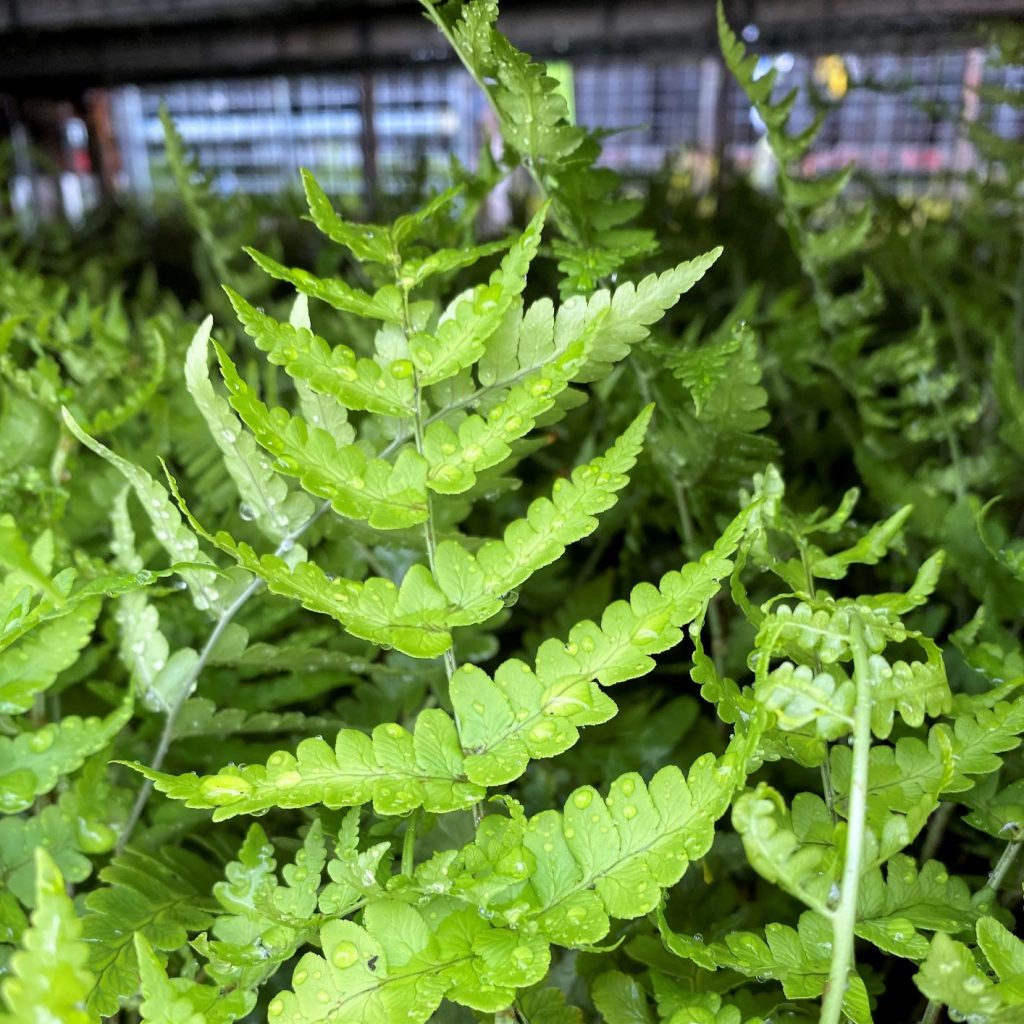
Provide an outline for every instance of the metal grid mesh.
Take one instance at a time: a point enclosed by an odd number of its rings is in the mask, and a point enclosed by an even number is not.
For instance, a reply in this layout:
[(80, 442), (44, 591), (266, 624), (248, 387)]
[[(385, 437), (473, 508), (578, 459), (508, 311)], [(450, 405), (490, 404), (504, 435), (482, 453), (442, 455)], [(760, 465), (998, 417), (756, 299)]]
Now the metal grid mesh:
[[(159, 87), (128, 87), (114, 91), (112, 105), (124, 159), (125, 187), (141, 193), (170, 186), (163, 155), (163, 131), (158, 117), (160, 105), (165, 103), (182, 136), (219, 190), (270, 193), (297, 187), (299, 167), (309, 167), (331, 191), (359, 193), (366, 178), (375, 173), (382, 189), (396, 191), (423, 162), (429, 176), (443, 181), (451, 154), (467, 162), (476, 144), (472, 112), (478, 100), (465, 75), (442, 68), (372, 75), (316, 75), (182, 83)], [(372, 109), (372, 153), (368, 153), (363, 114)]]
[(243, 11), (241, 3), (233, 5), (221, 0), (30, 0), (18, 8), (18, 23), (26, 28), (63, 29), (85, 26), (133, 23), (186, 22), (198, 16), (232, 14), (247, 15), (277, 10), (287, 6), (282, 0), (245, 0)]
[[(144, 192), (161, 185), (162, 135), (156, 111), (165, 100), (182, 133), (220, 189), (271, 192), (295, 186), (299, 166), (311, 167), (333, 191), (358, 193), (368, 177), (386, 191), (400, 190), (414, 170), (425, 168), (429, 177), (443, 182), (452, 153), (471, 167), (488, 127), (486, 105), (462, 69), (427, 68), (361, 75), (313, 75), (181, 84), (116, 90), (114, 102), (128, 188)], [(1008, 90), (1024, 87), (1024, 70), (986, 65), (981, 50), (908, 56), (885, 54), (844, 58), (852, 88), (830, 113), (803, 169), (810, 175), (854, 162), (901, 187), (924, 187), (938, 176), (970, 170), (976, 161), (973, 149), (964, 142), (959, 119), (972, 116), (1007, 138), (1022, 138), (1024, 115), (1019, 107), (970, 99), (970, 89), (982, 82)], [(637, 59), (578, 63), (573, 74), (577, 119), (588, 127), (616, 131), (605, 141), (604, 162), (628, 172), (651, 171), (679, 153), (705, 158), (717, 153), (745, 168), (758, 163), (763, 128), (742, 92), (712, 57), (656, 61)], [(762, 70), (776, 66), (779, 90), (800, 89), (792, 120), (796, 129), (809, 124), (816, 111), (807, 87), (816, 88), (816, 58), (783, 53), (762, 58)], [(369, 111), (372, 131), (363, 123)]]

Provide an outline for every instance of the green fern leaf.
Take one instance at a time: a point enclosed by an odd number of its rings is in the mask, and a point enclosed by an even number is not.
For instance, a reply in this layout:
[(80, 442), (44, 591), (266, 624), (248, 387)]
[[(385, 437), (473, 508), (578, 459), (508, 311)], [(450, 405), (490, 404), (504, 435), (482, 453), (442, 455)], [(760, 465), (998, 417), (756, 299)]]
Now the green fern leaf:
[(34, 551), (28, 546), (21, 534), (12, 515), (6, 513), (0, 516), (0, 565), (25, 577), (40, 591), (58, 604), (62, 604), (65, 595), (55, 586), (48, 572), (40, 567), (36, 559)]
[(931, 999), (946, 1006), (964, 1019), (984, 1021), (990, 1024), (1014, 1024), (1024, 1011), (1024, 943), (994, 918), (986, 917), (977, 922), (978, 944), (995, 977), (986, 972), (967, 946), (940, 932), (934, 936), (929, 954), (915, 978), (918, 988)]
[(217, 987), (199, 984), (188, 978), (169, 979), (146, 937), (141, 932), (135, 934), (135, 944), (141, 979), (142, 1002), (140, 1007), (141, 1019), (148, 1024), (229, 1024), (245, 1016), (251, 1008), (254, 999), (239, 991), (224, 993)]
[(534, 216), (523, 235), (516, 241), (487, 284), (477, 287), (466, 297), (457, 298), (442, 316), (434, 334), (420, 333), (410, 337), (409, 350), (421, 386), (437, 384), (475, 363), (483, 352), (487, 338), (496, 330), (507, 312), (525, 288), (527, 271), (538, 249), (547, 209), (545, 204)]
[(862, 876), (858, 893), (856, 934), (891, 954), (921, 961), (928, 953), (928, 940), (919, 932), (928, 931), (954, 934), (972, 930), (980, 912), (972, 903), (970, 890), (962, 879), (950, 875), (938, 861), (928, 861), (919, 869), (912, 858), (898, 853), (887, 862), (885, 879), (880, 868), (874, 868)]
[(156, 857), (129, 848), (100, 872), (100, 879), (107, 884), (90, 892), (86, 898), (87, 913), (83, 920), (83, 938), (89, 948), (89, 967), (96, 981), (87, 998), (90, 1010), (103, 1016), (110, 1016), (118, 1011), (121, 999), (134, 995), (139, 985), (138, 963), (133, 939), (136, 933), (142, 934), (154, 949), (173, 952), (183, 946), (188, 933), (203, 930), (211, 925), (213, 905), (208, 895), (214, 879), (205, 860), (181, 849), (165, 846)]
[(35, 849), (45, 848), (68, 883), (77, 884), (88, 878), (92, 871), (92, 863), (81, 851), (82, 827), (77, 815), (69, 814), (63, 805), (51, 804), (42, 808), (40, 812), (28, 818), (6, 816), (0, 819), (0, 882), (22, 905), (31, 906), (35, 905), (35, 874), (33, 858)]
[(954, 704), (955, 717), (953, 723), (957, 776), (956, 784), (950, 788), (955, 792), (970, 788), (975, 782), (969, 777), (988, 775), (1000, 771), (1004, 760), (997, 755), (1019, 748), (1024, 730), (1024, 697), (1011, 702), (1001, 701), (990, 707), (973, 707), (970, 700), (959, 694)]
[(636, 977), (617, 971), (609, 971), (600, 975), (595, 979), (591, 989), (591, 997), (604, 1022), (608, 1024), (654, 1024), (654, 1019), (649, 1006), (646, 992)]
[(522, 774), (530, 758), (556, 756), (576, 742), (581, 727), (606, 721), (616, 713), (615, 704), (598, 688), (644, 675), (656, 666), (651, 656), (671, 648), (682, 639), (682, 626), (701, 621), (710, 601), (732, 569), (730, 558), (741, 540), (750, 513), (743, 513), (730, 525), (712, 551), (680, 571), (667, 573), (657, 587), (643, 583), (634, 588), (629, 600), (615, 602), (604, 611), (600, 626), (587, 620), (572, 627), (566, 643), (548, 639), (538, 648), (535, 671), (519, 660), (505, 661), (491, 677), (474, 665), (464, 665), (451, 680), (450, 693), (466, 757), (465, 772), (472, 781), (484, 785), (504, 785)]
[(361, 519), (378, 529), (399, 529), (423, 522), (427, 517), (426, 463), (412, 448), (404, 450), (393, 465), (375, 457), (368, 445), (338, 444), (332, 435), (281, 408), (269, 409), (242, 378), (224, 350), (215, 346), (232, 405), (263, 447), (276, 458), (274, 468), (297, 478), (308, 492), (330, 500), (337, 512), (350, 518)]
[(223, 456), (224, 465), (233, 479), (248, 510), (247, 514), (270, 539), (277, 541), (309, 519), (315, 509), (309, 497), (300, 493), (290, 494), (287, 485), (274, 471), (271, 462), (256, 446), (251, 436), (244, 432), (225, 400), (214, 391), (208, 377), (207, 356), (212, 317), (208, 317), (197, 331), (188, 350), (185, 362), (185, 382)]
[[(870, 829), (888, 843), (886, 856), (890, 856), (914, 839), (938, 804), (941, 794), (949, 790), (955, 777), (955, 765), (952, 738), (947, 727), (940, 725), (931, 728), (927, 743), (913, 736), (901, 737), (894, 746), (878, 745), (871, 747), (869, 768), (867, 822)], [(830, 759), (837, 810), (844, 812), (849, 793), (851, 769), (851, 752), (848, 746), (832, 747)]]
[(482, 1012), (495, 1013), (511, 1005), (516, 988), (530, 986), (543, 978), (549, 963), (546, 946), (534, 937), (492, 927), (473, 910), (435, 904), (422, 912), (397, 901), (371, 903), (364, 912), (363, 927), (349, 921), (330, 921), (321, 932), (322, 955), (307, 952), (293, 974), (293, 990), (279, 994), (267, 1007), (270, 1024), (310, 1024), (314, 1021), (408, 1021), (412, 1024), (426, 1024), (445, 997)]
[[(350, 348), (343, 345), (332, 346), (305, 326), (280, 322), (256, 309), (230, 288), (224, 288), (244, 329), (272, 364), (283, 366), (288, 374), (322, 394), (331, 397), (347, 409), (373, 412), (386, 416), (409, 417), (413, 412), (414, 392), (411, 363), (406, 359), (396, 359), (385, 365), (374, 360), (360, 357)], [(337, 438), (348, 443), (352, 438)]]
[[(132, 488), (151, 522), (155, 538), (175, 563), (204, 563), (213, 564), (200, 548), (196, 537), (185, 527), (166, 490), (144, 470), (118, 455), (86, 433), (65, 408), (63, 414), (65, 423), (79, 441), (108, 462), (121, 474)], [(215, 583), (217, 577), (213, 572), (190, 568), (181, 570), (180, 575), (188, 586), (196, 607), (202, 610), (223, 611), (222, 600)]]
[(411, 567), (398, 588), (390, 580), (374, 577), (362, 583), (339, 577), (331, 579), (316, 563), (301, 561), (292, 565), (277, 555), (258, 555), (249, 545), (236, 541), (224, 531), (212, 536), (191, 516), (176, 490), (178, 501), (193, 527), (218, 548), (233, 557), (243, 567), (265, 581), (270, 592), (299, 601), (306, 609), (335, 618), (353, 635), (419, 658), (432, 658), (444, 653), (451, 646), (451, 635), (446, 626), (446, 602), (426, 568), (419, 565)]
[[(524, 374), (525, 380), (509, 387), (484, 416), (472, 414), (455, 421), (450, 416), (430, 424), (425, 431), (423, 453), (428, 462), (427, 485), (433, 491), (444, 494), (463, 493), (476, 483), (478, 473), (498, 465), (512, 454), (510, 443), (532, 431), (538, 418), (551, 409), (568, 386), (571, 377), (581, 364), (586, 342), (582, 340), (570, 345), (563, 354), (532, 373)], [(591, 324), (596, 328), (601, 321), (595, 318)]]
[(226, 989), (253, 993), (274, 973), (280, 964), (292, 958), (299, 946), (311, 938), (319, 888), (326, 857), (322, 830), (317, 820), (308, 829), (294, 863), (283, 868), (286, 885), (277, 884), (274, 849), (260, 826), (251, 826), (236, 860), (225, 867), (226, 880), (214, 886), (214, 894), (225, 912), (218, 916), (211, 929), (212, 939), (204, 934), (193, 940), (193, 946), (207, 958), (207, 973)]
[(759, 702), (774, 714), (777, 725), (785, 731), (800, 730), (813, 722), (815, 735), (827, 740), (836, 740), (852, 731), (855, 691), (854, 682), (832, 665), (830, 672), (815, 672), (809, 666), (783, 662), (758, 681), (755, 692)]
[(575, 375), (576, 381), (587, 382), (606, 376), (612, 365), (626, 357), (632, 346), (647, 336), (649, 326), (660, 320), (666, 311), (676, 304), (680, 297), (700, 281), (723, 252), (719, 247), (660, 274), (650, 274), (637, 284), (625, 283), (610, 293), (606, 290), (597, 291), (587, 299), (575, 296), (562, 304), (556, 317), (554, 332), (556, 349), (562, 349), (568, 339), (580, 337), (585, 324), (593, 317), (604, 314), (603, 323), (588, 347), (587, 362)]
[(95, 1016), (86, 1010), (85, 1003), (93, 978), (86, 966), (88, 950), (81, 937), (82, 926), (66, 893), (64, 878), (46, 850), (38, 849), (35, 854), (36, 878), (36, 909), (32, 915), (31, 926), (22, 938), (22, 947), (11, 959), (8, 976), (3, 980), (0, 990), (8, 1011), (0, 1019), (11, 1024), (50, 1021), (66, 1024), (92, 1024)]
[(810, 793), (798, 793), (790, 811), (779, 792), (762, 782), (755, 790), (744, 793), (735, 802), (732, 818), (734, 828), (740, 834), (749, 862), (762, 877), (786, 890), (806, 905), (827, 916), (842, 871), (841, 855), (833, 840), (834, 826), (827, 807), (821, 799)]
[[(690, 862), (704, 856), (713, 842), (716, 821), (726, 812), (735, 792), (746, 778), (748, 760), (756, 749), (759, 728), (734, 735), (721, 759), (709, 754), (699, 757), (685, 776), (675, 765), (661, 769), (647, 785), (635, 772), (617, 778), (604, 800), (592, 787), (580, 787), (568, 799), (562, 812), (546, 810), (528, 820), (485, 818), (475, 846), (462, 853), (469, 870), (484, 873), (478, 890), (470, 879), (456, 879), (455, 884), (510, 925), (567, 947), (596, 943), (609, 932), (611, 917), (629, 919), (644, 915), (658, 905), (663, 890), (679, 881)], [(503, 887), (489, 893), (488, 875), (496, 868), (486, 851), (493, 846), (501, 856), (501, 864), (513, 863)]]
[[(183, 686), (193, 682), (193, 670), (199, 658), (194, 649), (182, 646), (171, 654), (169, 643), (160, 628), (159, 614), (142, 590), (122, 595), (116, 602), (114, 615), (121, 632), (120, 654), (131, 675), (132, 682), (144, 705), (152, 710), (167, 712), (177, 704)], [(143, 561), (136, 553), (134, 534), (128, 512), (126, 487), (115, 497), (111, 517), (114, 535), (111, 545), (117, 567), (129, 573), (143, 572)]]
[(559, 558), (567, 546), (589, 535), (599, 525), (595, 516), (616, 504), (615, 493), (628, 483), (626, 475), (635, 464), (653, 408), (648, 406), (639, 414), (605, 454), (573, 470), (569, 478), (556, 481), (551, 498), (538, 498), (531, 503), (525, 517), (514, 521), (505, 529), (502, 539), (485, 541), (473, 556), (457, 541), (442, 541), (436, 549), (435, 564), (436, 583), (451, 605), (446, 621), (452, 627), (485, 621), (501, 609), (504, 595), (520, 585), (535, 572)]
[(45, 623), (10, 646), (0, 648), (0, 713), (10, 715), (21, 714), (31, 708), (37, 695), (45, 692), (56, 680), (60, 674), (74, 664), (81, 651), (90, 640), (100, 608), (99, 600), (90, 600), (79, 604), (60, 618)]
[(133, 703), (130, 693), (120, 707), (105, 718), (65, 715), (60, 721), (45, 725), (35, 731), (23, 732), (14, 737), (0, 736), (0, 813), (13, 814), (30, 807), (37, 796), (50, 792), (61, 778), (79, 769), (87, 758), (105, 748), (130, 719), (133, 711)]
[[(727, 935), (724, 941), (706, 944), (666, 939), (670, 949), (688, 959), (693, 959), (706, 969), (725, 968), (762, 982), (774, 980), (780, 983), (786, 996), (791, 999), (816, 999), (821, 996), (829, 976), (832, 932), (830, 923), (819, 914), (809, 911), (801, 915), (796, 928), (773, 922), (765, 926), (763, 938), (756, 933), (736, 930)], [(843, 1014), (854, 1024), (872, 1024), (871, 1004), (864, 981), (853, 972), (843, 1000)]]
[(273, 807), (301, 807), (320, 804), (333, 809), (372, 802), (378, 815), (404, 814), (420, 806), (437, 813), (464, 809), (484, 798), (483, 788), (465, 780), (462, 753), (452, 720), (441, 709), (422, 710), (411, 733), (397, 724), (379, 725), (370, 736), (355, 730), (341, 730), (333, 748), (321, 739), (306, 739), (300, 743), (294, 756), (279, 750), (265, 765), (226, 768), (214, 775), (199, 777), (194, 773), (178, 776), (153, 771), (136, 762), (128, 765), (155, 783), (157, 790), (189, 806), (214, 809), (214, 820), (261, 812)]
[(303, 168), (301, 174), (303, 185), (311, 220), (321, 232), (333, 241), (345, 247), (360, 261), (389, 265), (397, 255), (389, 228), (372, 224), (360, 224), (348, 222), (338, 215), (327, 196), (311, 172)]
[(245, 250), (257, 266), (272, 278), (288, 283), (310, 298), (318, 299), (338, 310), (368, 319), (397, 324), (402, 323), (402, 307), (398, 291), (393, 285), (385, 286), (372, 296), (337, 279), (323, 279), (300, 268), (287, 268), (267, 255), (247, 246)]

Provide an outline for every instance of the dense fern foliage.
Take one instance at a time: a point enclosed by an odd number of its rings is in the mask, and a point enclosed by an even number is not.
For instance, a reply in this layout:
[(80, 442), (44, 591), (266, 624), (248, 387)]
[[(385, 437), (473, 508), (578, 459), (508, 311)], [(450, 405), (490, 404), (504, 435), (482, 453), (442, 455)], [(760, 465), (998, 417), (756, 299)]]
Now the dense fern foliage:
[[(378, 224), (339, 206), (308, 173), (300, 181), (307, 227), (283, 227), (291, 198), (272, 216), (214, 195), (168, 119), (167, 153), (193, 243), (189, 267), (145, 263), (147, 233), (126, 214), (71, 240), (0, 234), (0, 994), (7, 1021), (313, 1024), (492, 1021), (498, 1024), (741, 1024), (1024, 1019), (1021, 918), (1024, 548), (1024, 212), (1021, 145), (967, 125), (986, 168), (942, 205), (897, 202), (848, 171), (808, 180), (802, 165), (830, 108), (808, 127), (791, 124), (792, 104), (719, 16), (723, 60), (763, 120), (778, 179), (770, 196), (730, 181), (696, 201), (667, 170), (630, 198), (600, 159), (600, 138), (573, 124), (558, 82), (499, 32), (495, 2), (423, 3), (424, 10), (486, 94), (504, 151)], [(488, 190), (509, 175), (523, 188), (523, 219), (507, 238), (476, 237), (473, 224)], [(1020, 40), (1004, 34), (991, 59), (1021, 61)]]

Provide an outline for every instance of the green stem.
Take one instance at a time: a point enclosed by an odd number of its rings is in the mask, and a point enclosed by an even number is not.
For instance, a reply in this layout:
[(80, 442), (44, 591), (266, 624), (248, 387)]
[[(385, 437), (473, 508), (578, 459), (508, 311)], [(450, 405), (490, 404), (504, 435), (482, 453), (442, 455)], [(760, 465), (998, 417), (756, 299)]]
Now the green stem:
[(854, 947), (857, 904), (866, 822), (869, 764), (871, 745), (871, 685), (869, 661), (860, 620), (855, 615), (851, 621), (851, 635), (856, 693), (853, 734), (853, 746), (845, 852), (839, 902), (832, 916), (833, 938), (830, 971), (825, 990), (819, 1024), (839, 1024), (845, 995), (854, 961)]
[(416, 833), (420, 815), (419, 809), (415, 809), (410, 815), (407, 821), (406, 829), (403, 839), (400, 872), (402, 876), (411, 877), (415, 863), (415, 858), (414, 854)]
[[(191, 671), (183, 682), (177, 698), (167, 712), (163, 728), (149, 766), (155, 771), (160, 770), (171, 747), (178, 718), (225, 630), (246, 603), (263, 586), (263, 581), (255, 577), (218, 618)], [(146, 780), (139, 792), (117, 842), (116, 853), (123, 852), (133, 833), (153, 791), (153, 781)], [(280, 555), (291, 549), (298, 538), (330, 508), (330, 502), (325, 500), (308, 519), (283, 537), (276, 549), (275, 554)]]
[[(421, 0), (421, 4), (426, 10), (430, 19), (439, 30), (485, 97), (501, 128), (504, 140), (507, 119), (498, 106), (488, 84), (464, 54), (457, 41), (440, 15), (431, 0)], [(544, 200), (552, 199), (551, 192), (535, 162), (532, 153), (521, 153), (521, 165), (526, 169)], [(552, 213), (560, 231), (565, 238), (577, 244), (582, 244), (582, 237), (578, 226), (565, 219), (561, 212), (557, 203), (552, 205)]]
[(995, 899), (1005, 877), (1011, 869), (1024, 847), (1024, 839), (1013, 841), (1007, 845), (988, 878), (985, 886), (979, 894), (980, 902), (985, 902), (987, 893), (987, 899)]
[[(834, 824), (837, 820), (834, 795), (830, 764), (830, 749), (828, 741), (825, 741), (825, 755), (821, 765), (820, 770), (823, 794), (830, 814)], [(815, 592), (815, 579), (806, 541), (801, 535), (796, 538), (805, 579), (805, 589), (809, 599), (813, 601)], [(815, 654), (814, 663), (815, 674), (820, 674), (822, 670), (820, 658)]]
[[(420, 384), (418, 371), (414, 369), (413, 376), (414, 389), (413, 424), (415, 445), (419, 454), (425, 458), (424, 430), (426, 421), (423, 414), (422, 388)], [(432, 494), (428, 487), (426, 494), (427, 515), (424, 524), (424, 537), (429, 569), (433, 577), (437, 579), (436, 562), (437, 544), (433, 508)], [(400, 281), (395, 281), (402, 290), (403, 306), (402, 328), (407, 341), (413, 332), (409, 310), (409, 297), (408, 290), (402, 288)], [(453, 645), (443, 653), (443, 660), (447, 681), (450, 686), (457, 668)], [(475, 804), (473, 808), (474, 823), (478, 825), (482, 817), (482, 810), (480, 804)]]
[[(1013, 841), (1006, 846), (988, 878), (986, 884), (978, 894), (977, 901), (980, 907), (987, 908), (996, 897), (1004, 879), (1013, 866), (1024, 847), (1024, 839)], [(929, 1001), (919, 1024), (936, 1024), (942, 1012), (942, 1005), (933, 999)]]
[(955, 803), (947, 802), (940, 805), (936, 812), (932, 815), (921, 850), (920, 858), (923, 863), (934, 858), (940, 847), (946, 830), (955, 810)]

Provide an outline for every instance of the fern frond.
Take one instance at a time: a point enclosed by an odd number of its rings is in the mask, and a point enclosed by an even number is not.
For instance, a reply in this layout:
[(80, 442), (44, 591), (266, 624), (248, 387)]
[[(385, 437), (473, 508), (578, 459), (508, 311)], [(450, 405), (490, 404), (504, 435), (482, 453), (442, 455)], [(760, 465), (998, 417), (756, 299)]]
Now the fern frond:
[(412, 733), (395, 723), (376, 726), (371, 736), (349, 729), (339, 732), (333, 750), (323, 739), (303, 739), (293, 755), (279, 750), (265, 765), (226, 768), (213, 775), (200, 777), (193, 773), (177, 776), (153, 771), (136, 762), (128, 765), (155, 783), (157, 790), (191, 807), (214, 808), (214, 820), (264, 811), (272, 807), (301, 807), (319, 804), (334, 809), (372, 802), (378, 814), (404, 814), (418, 807), (438, 813), (467, 808), (481, 799), (485, 790), (465, 779), (462, 752), (452, 720), (440, 708), (421, 711)]
[(471, 780), (482, 785), (502, 785), (520, 776), (531, 758), (556, 756), (576, 742), (581, 727), (606, 721), (616, 713), (615, 705), (600, 688), (647, 674), (656, 666), (651, 656), (669, 649), (682, 639), (682, 626), (701, 622), (709, 602), (733, 568), (730, 557), (741, 541), (750, 513), (741, 513), (703, 559), (664, 576), (658, 586), (638, 584), (627, 601), (616, 601), (603, 612), (600, 626), (588, 620), (573, 626), (565, 644), (550, 638), (537, 651), (535, 670), (515, 659), (502, 663), (492, 677), (476, 666), (464, 665), (451, 680), (450, 694), (466, 756), (465, 771)]
[(101, 605), (99, 600), (93, 599), (82, 602), (57, 619), (44, 623), (9, 646), (0, 646), (0, 714), (13, 715), (24, 713), (32, 707), (36, 697), (54, 684), (60, 674), (74, 664), (91, 637)]
[(830, 916), (842, 868), (840, 851), (833, 841), (834, 825), (824, 801), (810, 793), (799, 793), (790, 810), (781, 795), (769, 785), (761, 782), (756, 789), (742, 794), (735, 802), (732, 818), (734, 828), (740, 834), (749, 862), (761, 876), (789, 892), (806, 905), (826, 916)]
[(332, 398), (347, 409), (371, 412), (386, 416), (407, 417), (412, 413), (414, 391), (411, 362), (398, 359), (385, 366), (373, 359), (358, 357), (352, 349), (343, 345), (331, 346), (307, 327), (278, 321), (256, 309), (230, 288), (224, 288), (245, 331), (272, 364), (282, 366), (291, 377)]
[(437, 902), (423, 911), (393, 900), (369, 904), (364, 914), (362, 927), (350, 921), (330, 921), (319, 935), (324, 955), (308, 952), (299, 962), (292, 979), (293, 991), (282, 992), (268, 1006), (268, 1020), (274, 1024), (308, 1024), (313, 1020), (360, 1021), (401, 1019), (412, 1024), (425, 1024), (445, 998), (483, 1012), (496, 1013), (511, 1005), (516, 989), (539, 982), (548, 969), (549, 959), (545, 944), (539, 938), (493, 927), (470, 908), (460, 909)]
[(368, 445), (340, 443), (324, 429), (314, 426), (280, 408), (269, 409), (244, 380), (225, 351), (215, 344), (221, 371), (229, 392), (231, 405), (254, 434), (257, 442), (275, 457), (274, 468), (297, 478), (307, 492), (330, 500), (336, 511), (349, 518), (362, 519), (377, 529), (399, 529), (423, 522), (427, 515), (426, 466), (421, 456), (412, 449), (405, 449), (393, 465), (376, 457)]
[[(182, 684), (192, 679), (192, 671), (198, 659), (197, 651), (188, 647), (180, 647), (171, 654), (169, 643), (160, 628), (159, 613), (141, 590), (122, 595), (116, 602), (114, 615), (121, 632), (120, 652), (123, 663), (128, 667), (132, 682), (144, 705), (153, 710), (166, 712), (176, 704)], [(143, 570), (143, 562), (135, 550), (135, 540), (127, 505), (127, 487), (116, 494), (111, 515), (113, 538), (111, 545), (117, 567), (127, 572), (138, 573)]]
[(188, 978), (169, 979), (164, 968), (144, 934), (138, 931), (135, 935), (136, 954), (140, 972), (141, 1004), (139, 1008), (142, 1021), (148, 1024), (229, 1024), (243, 1017), (250, 1011), (255, 1000), (248, 993), (237, 991), (224, 993), (219, 987), (200, 984)]
[(663, 890), (679, 881), (690, 862), (704, 856), (713, 841), (716, 820), (726, 812), (737, 788), (742, 786), (761, 731), (755, 721), (749, 729), (735, 734), (720, 759), (706, 753), (696, 760), (686, 775), (673, 765), (662, 769), (646, 785), (636, 772), (621, 776), (612, 785), (606, 799), (590, 786), (579, 787), (567, 800), (563, 811), (546, 810), (527, 820), (520, 814), (509, 819), (489, 817), (482, 822), (475, 844), (460, 854), (465, 876), (452, 869), (449, 885), (523, 933), (536, 934), (562, 946), (583, 946), (600, 940), (609, 932), (610, 918), (633, 919), (657, 907)]
[(129, 693), (122, 704), (105, 718), (64, 715), (60, 721), (45, 725), (33, 731), (22, 732), (14, 737), (0, 736), (0, 813), (13, 814), (29, 808), (37, 797), (50, 792), (63, 777), (79, 769), (89, 757), (104, 749), (132, 717), (134, 703)]
[(347, 284), (339, 278), (323, 279), (301, 268), (289, 268), (255, 249), (247, 247), (245, 251), (262, 271), (276, 280), (284, 281), (308, 297), (320, 300), (336, 309), (359, 317), (391, 324), (401, 324), (402, 317), (400, 293), (394, 285), (386, 285), (371, 296), (366, 292)]
[(928, 956), (914, 979), (919, 989), (932, 1000), (947, 1006), (952, 1012), (966, 1020), (983, 1020), (992, 1024), (1014, 1024), (1024, 1011), (1024, 943), (995, 918), (985, 917), (977, 922), (977, 943), (987, 962), (984, 966), (967, 946), (940, 932), (934, 936)]
[(65, 883), (60, 871), (45, 849), (39, 848), (35, 854), (36, 882), (36, 909), (32, 915), (31, 926), (22, 938), (22, 948), (11, 957), (8, 976), (3, 980), (0, 990), (7, 1011), (0, 1019), (8, 1024), (26, 1024), (37, 1021), (58, 1021), (62, 1024), (92, 1024), (94, 1017), (84, 1006), (93, 979), (86, 965), (88, 950), (81, 937), (82, 925), (65, 890)]
[(436, 385), (475, 363), (484, 351), (486, 341), (498, 327), (506, 313), (518, 299), (525, 286), (528, 269), (539, 247), (547, 208), (545, 204), (534, 216), (523, 235), (516, 240), (486, 285), (477, 286), (468, 296), (457, 298), (442, 315), (434, 332), (418, 332), (409, 339), (409, 351), (421, 386)]
[[(668, 948), (680, 956), (692, 960), (706, 970), (725, 968), (762, 982), (773, 980), (780, 983), (786, 996), (791, 999), (816, 999), (821, 996), (829, 976), (832, 941), (832, 931), (829, 922), (819, 914), (808, 910), (800, 916), (797, 928), (778, 923), (770, 923), (764, 927), (764, 937), (754, 932), (736, 930), (728, 934), (723, 941), (705, 944), (683, 936), (672, 935), (662, 922), (662, 934)], [(871, 1002), (864, 982), (856, 972), (852, 972), (843, 998), (842, 1013), (854, 1024), (872, 1024)]]
[(189, 391), (208, 427), (213, 440), (222, 453), (224, 465), (234, 481), (247, 511), (246, 516), (254, 520), (263, 533), (276, 542), (309, 519), (315, 508), (309, 496), (298, 493), (291, 494), (285, 482), (275, 473), (271, 461), (257, 447), (252, 437), (244, 431), (225, 400), (216, 393), (208, 377), (207, 357), (212, 317), (208, 317), (196, 332), (189, 347), (185, 362), (185, 381)]
[[(197, 539), (184, 525), (166, 490), (142, 468), (116, 454), (81, 428), (66, 408), (63, 412), (64, 422), (79, 441), (114, 467), (133, 489), (153, 527), (154, 536), (175, 563), (213, 563), (200, 548)], [(200, 610), (223, 611), (221, 596), (215, 584), (217, 577), (213, 572), (191, 568), (182, 570), (180, 574), (188, 586), (194, 603)]]
[(136, 994), (139, 982), (138, 963), (133, 939), (135, 934), (142, 934), (152, 947), (160, 951), (174, 951), (183, 946), (189, 933), (203, 930), (212, 923), (214, 909), (209, 893), (215, 877), (206, 861), (181, 849), (165, 846), (158, 855), (149, 855), (133, 849), (126, 850), (101, 871), (99, 876), (104, 885), (88, 893), (82, 935), (89, 948), (88, 966), (95, 980), (86, 1000), (91, 1011), (107, 1017), (118, 1011), (120, 1000)]

